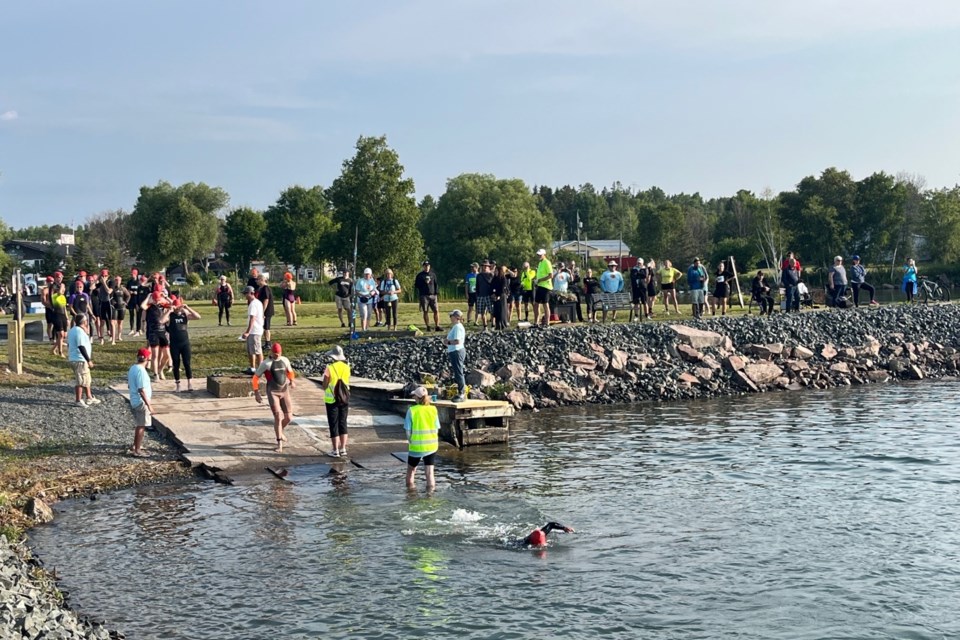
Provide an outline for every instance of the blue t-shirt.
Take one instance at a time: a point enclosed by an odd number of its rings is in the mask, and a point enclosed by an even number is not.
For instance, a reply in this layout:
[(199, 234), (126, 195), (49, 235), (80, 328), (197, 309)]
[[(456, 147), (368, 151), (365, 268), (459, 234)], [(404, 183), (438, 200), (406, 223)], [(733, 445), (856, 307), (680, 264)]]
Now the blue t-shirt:
[(465, 329), (461, 321), (453, 325), (448, 333), (447, 338), (449, 340), (457, 340), (459, 344), (453, 345), (447, 345), (447, 352), (453, 352), (459, 350), (463, 350), (465, 347)]
[(600, 283), (602, 291), (608, 293), (622, 292), (624, 284), (622, 274), (618, 272), (608, 270), (603, 273), (600, 278)]
[(67, 332), (68, 360), (72, 362), (82, 362), (86, 360), (80, 352), (79, 347), (84, 346), (88, 355), (92, 361), (93, 356), (92, 351), (92, 344), (88, 335), (80, 326), (74, 326)]
[(128, 386), (131, 408), (139, 408), (144, 404), (139, 391), (143, 389), (148, 400), (152, 398), (152, 390), (150, 378), (145, 366), (135, 364), (130, 367), (128, 374)]
[(468, 293), (472, 294), (476, 294), (476, 289), (477, 273), (470, 272), (465, 276), (465, 280), (467, 288)]
[(700, 278), (706, 278), (706, 271), (701, 265), (700, 267), (692, 266), (688, 268), (686, 276), (691, 290), (695, 290), (704, 289), (705, 284)]

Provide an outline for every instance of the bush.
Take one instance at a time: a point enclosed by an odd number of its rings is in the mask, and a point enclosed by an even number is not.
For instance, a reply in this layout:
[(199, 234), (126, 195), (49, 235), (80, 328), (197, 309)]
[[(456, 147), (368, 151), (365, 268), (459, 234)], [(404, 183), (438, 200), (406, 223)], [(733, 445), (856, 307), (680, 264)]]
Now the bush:
[(203, 284), (199, 274), (192, 272), (186, 276), (187, 283), (191, 287), (197, 287)]

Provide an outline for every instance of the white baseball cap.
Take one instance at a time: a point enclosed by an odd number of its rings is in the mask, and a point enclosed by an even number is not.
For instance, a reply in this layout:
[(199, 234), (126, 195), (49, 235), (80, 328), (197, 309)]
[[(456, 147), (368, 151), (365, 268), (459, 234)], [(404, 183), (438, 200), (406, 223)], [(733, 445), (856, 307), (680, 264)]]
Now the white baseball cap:
[(537, 250), (536, 254), (541, 256), (546, 255), (546, 250), (542, 248)]

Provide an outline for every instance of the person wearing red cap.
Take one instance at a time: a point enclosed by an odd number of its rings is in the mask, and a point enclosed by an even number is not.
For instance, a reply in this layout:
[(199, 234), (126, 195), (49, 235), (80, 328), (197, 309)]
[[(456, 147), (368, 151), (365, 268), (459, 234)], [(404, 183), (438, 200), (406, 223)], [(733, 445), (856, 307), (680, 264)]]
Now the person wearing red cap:
[(278, 343), (273, 343), (270, 350), (270, 354), (263, 360), (255, 371), (252, 378), (252, 385), (257, 403), (261, 405), (263, 400), (260, 390), (260, 375), (265, 376), (268, 402), (274, 418), (274, 428), (277, 445), (274, 451), (279, 453), (283, 452), (283, 444), (287, 439), (284, 433), (286, 426), (291, 422), (293, 415), (293, 407), (291, 390), (295, 387), (295, 374), (291, 364), (287, 358), (282, 355), (282, 346)]
[(189, 320), (201, 320), (200, 314), (185, 304), (181, 298), (174, 296), (173, 301), (173, 308), (168, 315), (167, 328), (172, 359), (176, 393), (181, 391), (180, 380), (180, 365), (182, 360), (187, 380), (187, 391), (193, 391), (192, 383), (191, 346), (187, 326)]
[(128, 371), (128, 387), (131, 409), (135, 422), (135, 431), (133, 447), (130, 454), (136, 457), (145, 457), (149, 454), (142, 447), (146, 427), (152, 426), (153, 408), (151, 404), (152, 392), (150, 377), (146, 369), (146, 363), (151, 357), (151, 352), (149, 348), (142, 348), (137, 351), (136, 363), (132, 365)]
[(123, 285), (122, 278), (119, 274), (113, 278), (112, 286), (109, 291), (109, 296), (111, 336), (111, 344), (116, 344), (117, 341), (122, 341), (122, 330), (125, 311), (128, 305), (131, 296), (129, 292)]
[(126, 308), (129, 315), (129, 336), (133, 336), (138, 334), (140, 329), (140, 321), (139, 304), (143, 301), (139, 296), (140, 281), (138, 268), (131, 268), (131, 276), (126, 283), (125, 288), (129, 295), (127, 302)]
[(297, 283), (294, 281), (292, 273), (286, 272), (281, 286), (283, 306), (286, 318), (286, 326), (297, 326), (296, 301), (296, 289)]
[(170, 300), (160, 291), (154, 291), (142, 304), (147, 341), (152, 353), (151, 364), (154, 376), (158, 380), (165, 379), (164, 372), (166, 365), (170, 360), (170, 344), (164, 326), (168, 322), (171, 304)]
[(547, 544), (547, 537), (549, 533), (555, 530), (561, 531), (565, 533), (573, 533), (574, 529), (556, 522), (548, 522), (548, 523), (532, 532), (522, 540), (521, 545), (531, 547), (545, 547)]
[(100, 344), (104, 344), (104, 336), (109, 335), (115, 341), (113, 330), (110, 279), (108, 270), (103, 269), (95, 288), (91, 295), (94, 301), (95, 315), (97, 319), (97, 329), (100, 340)]

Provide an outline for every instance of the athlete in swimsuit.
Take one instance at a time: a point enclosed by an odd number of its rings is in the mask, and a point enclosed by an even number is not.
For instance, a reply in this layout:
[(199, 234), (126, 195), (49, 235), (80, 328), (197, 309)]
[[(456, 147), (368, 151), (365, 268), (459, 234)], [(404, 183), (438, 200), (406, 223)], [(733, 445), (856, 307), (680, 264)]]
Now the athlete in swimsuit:
[(551, 531), (558, 530), (567, 533), (573, 533), (574, 529), (556, 522), (548, 522), (548, 523), (532, 532), (521, 541), (521, 545), (525, 547), (543, 547), (547, 545), (547, 536)]

